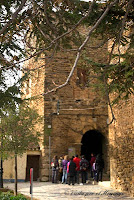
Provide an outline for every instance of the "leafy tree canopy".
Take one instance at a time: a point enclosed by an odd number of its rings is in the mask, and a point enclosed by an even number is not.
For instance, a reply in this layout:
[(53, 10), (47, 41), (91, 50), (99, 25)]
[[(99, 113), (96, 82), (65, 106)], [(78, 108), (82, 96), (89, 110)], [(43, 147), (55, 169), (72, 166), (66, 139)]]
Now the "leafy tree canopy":
[(37, 127), (36, 127), (39, 121), (41, 124), (41, 118), (38, 114), (35, 109), (32, 109), (26, 105), (22, 104), (21, 104), (16, 112), (15, 112), (12, 110), (8, 110), (8, 111), (6, 115), (2, 117), (1, 122), (1, 129), (2, 134), (0, 135), (3, 147), (2, 149), (8, 156), (8, 152), (11, 157), (11, 153), (18, 155), (20, 155), (32, 147), (33, 148), (39, 147), (38, 146), (38, 141), (40, 133), (37, 131)]
[[(73, 50), (74, 47), (81, 53), (91, 39), (99, 36), (103, 47), (103, 45), (111, 40), (113, 41), (111, 50), (108, 61), (104, 64), (100, 63), (92, 63), (92, 70), (107, 79), (108, 78), (113, 79), (107, 86), (108, 92), (112, 91), (116, 91), (119, 93), (119, 97), (128, 97), (133, 91), (133, 48), (134, 40), (132, 27), (133, 25), (133, 19), (134, 13), (133, 8), (134, 2), (133, 0), (123, 1), (114, 0), (96, 1), (95, 0), (87, 2), (78, 0), (9, 0), (4, 0), (0, 2), (0, 40), (1, 44), (0, 55), (0, 62), (1, 72), (0, 77), (2, 86), (5, 82), (4, 71), (9, 69), (13, 71), (21, 69), (21, 64), (25, 59), (38, 58), (43, 54), (47, 55), (48, 51), (53, 55), (57, 51), (61, 51), (67, 49)], [(14, 91), (18, 92), (14, 86), (5, 92), (0, 89), (2, 95), (10, 94), (7, 99), (10, 101), (10, 95), (14, 98)], [(121, 45), (124, 46), (129, 45), (125, 53), (121, 53)], [(79, 29), (82, 25), (85, 28), (87, 35), (82, 34)], [(117, 57), (117, 62), (111, 65), (111, 60), (115, 57)], [(114, 52), (115, 46), (118, 50), (115, 56)], [(92, 62), (87, 56), (86, 61)], [(120, 62), (122, 58), (124, 62)]]

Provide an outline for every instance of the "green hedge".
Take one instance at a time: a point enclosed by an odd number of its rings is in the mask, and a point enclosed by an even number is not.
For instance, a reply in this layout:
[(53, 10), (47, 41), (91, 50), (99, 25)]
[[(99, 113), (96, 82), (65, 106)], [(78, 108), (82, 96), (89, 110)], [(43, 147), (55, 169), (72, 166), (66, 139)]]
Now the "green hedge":
[(27, 200), (27, 198), (26, 198), (22, 195), (20, 194), (16, 196), (15, 196), (9, 192), (7, 193), (2, 192), (1, 194), (0, 192), (0, 200)]

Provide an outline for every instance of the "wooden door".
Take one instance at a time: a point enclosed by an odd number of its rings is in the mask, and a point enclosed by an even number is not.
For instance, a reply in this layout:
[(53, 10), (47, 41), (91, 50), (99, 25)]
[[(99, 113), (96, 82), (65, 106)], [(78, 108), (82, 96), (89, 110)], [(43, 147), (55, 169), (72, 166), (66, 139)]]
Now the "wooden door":
[(30, 168), (33, 168), (33, 180), (36, 181), (37, 181), (37, 180), (39, 177), (39, 157), (41, 156), (37, 155), (27, 155), (27, 161), (26, 176), (26, 181), (30, 181)]

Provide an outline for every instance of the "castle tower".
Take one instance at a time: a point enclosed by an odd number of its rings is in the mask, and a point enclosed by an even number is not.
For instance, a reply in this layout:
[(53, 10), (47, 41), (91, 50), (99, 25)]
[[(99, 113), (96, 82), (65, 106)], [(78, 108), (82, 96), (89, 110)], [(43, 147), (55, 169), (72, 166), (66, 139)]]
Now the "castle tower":
[[(44, 116), (44, 134), (42, 138), (43, 144), (41, 148), (40, 167), (40, 179), (43, 181), (49, 181), (51, 174), (51, 169), (50, 165), (52, 157), (55, 155), (59, 156), (68, 154), (70, 158), (76, 154), (80, 155), (84, 154), (89, 161), (90, 155), (93, 151), (96, 154), (101, 153), (104, 155), (105, 165), (106, 172), (109, 173), (109, 163), (108, 140), (108, 128), (107, 124), (108, 114), (108, 110), (105, 95), (101, 96), (98, 88), (94, 89), (92, 86), (92, 79), (88, 77), (88, 68), (83, 68), (83, 63), (81, 60), (71, 79), (68, 84), (64, 87), (54, 92), (41, 96), (41, 104), (37, 103), (38, 99), (36, 101), (37, 106), (41, 112)], [(54, 59), (50, 62), (45, 57), (45, 62), (48, 64), (43, 67), (39, 68), (41, 72), (40, 78), (38, 78), (37, 85), (33, 87), (36, 94), (40, 93), (41, 94), (47, 92), (52, 89), (59, 85), (63, 84), (66, 80), (69, 74), (73, 64), (75, 58), (75, 54), (70, 54), (70, 52), (59, 52), (54, 55)], [(103, 63), (107, 60), (106, 54), (107, 48), (104, 48), (104, 52), (100, 49), (93, 51), (89, 50), (88, 52), (91, 56), (90, 57), (95, 61)], [(41, 63), (40, 66), (37, 64), (35, 65), (39, 67), (45, 63)], [(33, 90), (32, 86), (30, 90)], [(35, 79), (34, 84), (35, 84), (36, 80)], [(36, 74), (36, 71), (33, 72)]]

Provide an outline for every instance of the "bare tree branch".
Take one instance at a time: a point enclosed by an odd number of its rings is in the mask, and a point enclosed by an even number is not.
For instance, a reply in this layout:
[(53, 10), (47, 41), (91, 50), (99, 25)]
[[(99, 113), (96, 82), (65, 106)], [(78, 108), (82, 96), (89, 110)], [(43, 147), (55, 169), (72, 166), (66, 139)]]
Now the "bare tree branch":
[(21, 11), (25, 4), (27, 0), (22, 0), (22, 2), (16, 11), (13, 13), (12, 18), (13, 19), (10, 19), (6, 25), (0, 30), (0, 35), (4, 33), (7, 28), (8, 28), (11, 23), (15, 21), (19, 12)]
[(29, 71), (34, 71), (48, 65), (53, 58), (56, 51), (57, 45), (58, 47), (58, 41), (55, 45), (54, 49), (51, 55), (46, 63), (36, 68), (33, 69), (25, 68), (22, 69)]
[(109, 124), (108, 122), (108, 125), (112, 124), (113, 121), (117, 119), (115, 117), (113, 111), (113, 110), (109, 96), (109, 94), (107, 86), (107, 82), (105, 77), (105, 73), (104, 71), (103, 77), (105, 86), (105, 90), (108, 102), (110, 109), (111, 110), (112, 118), (110, 122)]
[(51, 90), (50, 89), (47, 93), (46, 91), (44, 94), (41, 95), (45, 95), (49, 93), (54, 92), (58, 89), (59, 89), (67, 85), (70, 79), (71, 78), (76, 67), (79, 59), (80, 58), (80, 54), (83, 49), (89, 40), (90, 38), (90, 36), (94, 30), (98, 27), (101, 22), (107, 14), (109, 10), (110, 10), (112, 6), (118, 2), (118, 0), (116, 0), (113, 2), (108, 6), (107, 7), (103, 14), (102, 15), (97, 21), (95, 24), (89, 31), (86, 38), (82, 44), (78, 49), (77, 55), (72, 68), (69, 74), (69, 75), (64, 83), (56, 87)]
[[(127, 11), (125, 14), (125, 15), (122, 21), (122, 25), (120, 33), (118, 38), (116, 38), (112, 46), (112, 49), (110, 54), (109, 63), (110, 64), (111, 59), (113, 50), (114, 50), (115, 45), (118, 39), (118, 45), (119, 59), (119, 64), (120, 62), (120, 41), (122, 36), (126, 21), (127, 17), (127, 16), (129, 12), (130, 7), (133, 1), (134, 0), (130, 0), (128, 4)], [(113, 112), (112, 106), (110, 101), (109, 94), (107, 88), (107, 83), (105, 79), (105, 74), (104, 72), (104, 77), (105, 89), (107, 97), (111, 112), (112, 116), (111, 122), (107, 125), (113, 124), (112, 123), (115, 119), (116, 121), (116, 119)]]
[(118, 41), (118, 45), (119, 59), (119, 64), (120, 62), (120, 53), (121, 55), (120, 48), (120, 44), (121, 38), (123, 34), (124, 26), (125, 28), (126, 21), (130, 8), (131, 5), (134, 0), (130, 0), (128, 3), (128, 5), (126, 11), (126, 12), (122, 21), (121, 30), (119, 34), (114, 41), (112, 47), (109, 57), (108, 65), (109, 64), (110, 64), (112, 58), (112, 54), (115, 47), (117, 41)]
[(109, 55), (108, 66), (110, 64), (112, 57), (113, 52), (117, 41), (117, 36), (116, 39), (115, 39), (111, 48), (111, 51)]
[(134, 0), (130, 0), (128, 3), (125, 15), (122, 21), (121, 31), (120, 31), (118, 45), (119, 59), (119, 64), (120, 62), (120, 58), (121, 54), (120, 49), (121, 38), (123, 34), (124, 26), (125, 28), (126, 21), (130, 8), (131, 5)]
[[(48, 50), (59, 40), (73, 31), (81, 24), (81, 22), (89, 16), (92, 10), (92, 8), (96, 0), (93, 0), (90, 6), (87, 14), (83, 17), (75, 24), (73, 28), (61, 35), (56, 38), (52, 41), (48, 47), (44, 48), (43, 49), (36, 52), (31, 55), (27, 58), (17, 62), (13, 64), (14, 65), (19, 64), (28, 60), (29, 60), (34, 57), (42, 53), (46, 50)], [(12, 68), (12, 64), (11, 65), (11, 66), (5, 69), (9, 69)], [(0, 70), (4, 69), (3, 68), (2, 66)], [(44, 36), (43, 30), (42, 33)], [(39, 29), (39, 26), (38, 27)]]
[[(96, 46), (90, 46), (89, 44), (88, 48), (93, 49), (97, 49), (102, 47), (105, 43), (109, 41), (109, 39), (105, 39), (104, 41), (100, 42), (101, 43)], [(61, 47), (60, 47), (64, 52), (77, 51), (78, 51), (78, 47), (77, 49), (65, 49)]]
[[(124, 17), (122, 21), (122, 23), (121, 30), (119, 35), (115, 40), (112, 46), (112, 50), (111, 50), (109, 58), (109, 63), (107, 64), (110, 64), (112, 58), (112, 54), (116, 43), (118, 40), (118, 45), (119, 59), (119, 64), (120, 62), (120, 54), (121, 54), (120, 50), (120, 46), (121, 38), (123, 34), (123, 32), (125, 25), (126, 21), (130, 8), (131, 5), (134, 0), (130, 0), (128, 3), (127, 9)], [(107, 85), (105, 78), (105, 74), (104, 77), (105, 89), (107, 97), (111, 112), (112, 116), (112, 118), (109, 124), (108, 125), (112, 124), (113, 121), (116, 120), (116, 119), (113, 112), (112, 106), (110, 101), (109, 94), (107, 88), (106, 84)]]
[(50, 22), (48, 18), (47, 11), (47, 0), (44, 0), (44, 9), (46, 21), (48, 25), (51, 29), (52, 31), (57, 33), (56, 29)]

